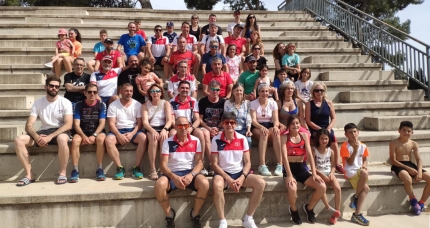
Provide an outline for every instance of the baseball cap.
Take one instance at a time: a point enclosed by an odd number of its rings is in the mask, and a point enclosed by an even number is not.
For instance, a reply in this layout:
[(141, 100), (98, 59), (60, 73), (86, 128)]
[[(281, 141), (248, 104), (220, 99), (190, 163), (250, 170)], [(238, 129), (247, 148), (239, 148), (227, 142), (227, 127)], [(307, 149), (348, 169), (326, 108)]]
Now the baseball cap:
[(114, 42), (112, 39), (108, 38), (104, 40), (104, 43), (109, 43), (113, 44)]
[(108, 60), (112, 62), (113, 60), (111, 56), (109, 55), (107, 55), (103, 57), (102, 61)]
[(58, 35), (67, 35), (67, 31), (63, 28), (61, 28), (58, 33)]
[(258, 60), (253, 56), (252, 55), (247, 57), (245, 62), (256, 61)]
[(236, 10), (235, 12), (234, 10), (234, 14), (239, 14), (240, 16), (240, 13), (241, 15), (240, 10)]
[(171, 22), (167, 22), (166, 26), (169, 27), (173, 27), (174, 25), (174, 23), (170, 21)]
[(235, 28), (238, 27), (243, 29), (245, 27), (241, 24), (237, 24), (233, 27)]

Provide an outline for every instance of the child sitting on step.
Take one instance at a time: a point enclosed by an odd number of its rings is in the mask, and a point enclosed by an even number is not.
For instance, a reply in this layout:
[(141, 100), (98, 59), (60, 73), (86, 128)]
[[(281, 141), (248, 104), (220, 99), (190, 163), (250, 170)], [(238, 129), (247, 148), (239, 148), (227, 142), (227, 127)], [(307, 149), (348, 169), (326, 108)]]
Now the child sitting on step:
[(287, 46), (287, 51), (283, 57), (282, 58), (282, 65), (287, 71), (288, 77), (293, 81), (297, 81), (300, 71), (300, 58), (296, 53), (295, 55), (296, 47), (293, 43), (289, 43)]
[(282, 83), (290, 81), (290, 79), (288, 77), (287, 73), (285, 69), (281, 68), (281, 69), (276, 70), (275, 75), (273, 82), (273, 87), (277, 90), (278, 90)]
[(330, 142), (329, 138), (330, 132), (326, 129), (319, 129), (316, 133), (314, 145), (312, 152), (312, 154), (315, 159), (316, 172), (322, 179), (327, 184), (331, 185), (335, 194), (335, 199), (334, 197), (335, 205), (335, 209), (329, 205), (326, 193), (323, 195), (322, 200), (327, 210), (332, 213), (332, 214), (329, 220), (332, 224), (336, 223), (341, 214), (339, 210), (340, 210), (341, 197), (341, 189), (339, 184), (334, 174), (335, 172), (336, 162), (334, 159), (334, 152), (330, 148)]
[(310, 97), (310, 92), (314, 82), (310, 81), (311, 73), (309, 68), (303, 68), (300, 73), (300, 75), (298, 79), (295, 83), (296, 88), (300, 97), (307, 102), (309, 101)]
[(43, 64), (47, 67), (53, 68), (53, 64), (57, 59), (62, 58), (65, 56), (69, 56), (73, 53), (75, 48), (72, 42), (68, 39), (67, 38), (67, 32), (64, 28), (60, 29), (58, 33), (58, 37), (60, 40), (56, 42), (56, 52), (55, 56), (52, 57), (50, 62)]
[[(422, 161), (419, 153), (418, 144), (410, 139), (410, 138), (413, 133), (413, 124), (409, 121), (402, 121), (398, 130), (400, 134), (398, 138), (391, 141), (389, 145), (390, 161), (392, 165), (391, 169), (392, 173), (398, 176), (403, 181), (405, 190), (409, 197), (411, 207), (413, 212), (418, 216), (424, 209), (424, 205), (430, 194), (430, 174), (422, 169)], [(426, 181), (426, 186), (423, 191), (420, 202), (418, 201), (413, 192), (413, 188), (412, 183), (417, 183), (422, 180)], [(411, 160), (412, 151), (416, 161), (415, 165)]]
[(148, 100), (149, 98), (148, 90), (151, 85), (153, 84), (157, 84), (161, 86), (163, 85), (163, 83), (161, 79), (153, 72), (151, 72), (152, 68), (152, 66), (151, 62), (144, 58), (144, 59), (140, 60), (139, 65), (141, 69), (141, 74), (136, 77), (135, 82), (137, 86), (138, 90), (138, 92), (142, 94), (145, 98), (145, 100)]
[(260, 84), (264, 84), (268, 85), (270, 87), (269, 92), (269, 98), (274, 98), (276, 102), (279, 98), (278, 97), (277, 89), (273, 88), (275, 87), (270, 86), (271, 85), (271, 81), (269, 77), (268, 76), (268, 71), (269, 69), (267, 65), (265, 64), (263, 64), (257, 67), (260, 73), (260, 77), (256, 80), (254, 87), (254, 94), (257, 94), (257, 89)]
[(349, 181), (353, 188), (356, 192), (350, 199), (350, 208), (355, 210), (351, 218), (351, 221), (366, 226), (370, 224), (370, 221), (363, 217), (361, 211), (365, 198), (370, 190), (369, 186), (367, 184), (368, 176), (367, 165), (368, 163), (367, 158), (369, 154), (368, 150), (365, 144), (361, 143), (358, 139), (359, 132), (356, 125), (353, 123), (349, 123), (344, 126), (345, 135), (348, 139), (348, 141), (343, 143), (341, 147), (340, 154), (342, 158), (344, 169), (344, 174), (345, 178)]

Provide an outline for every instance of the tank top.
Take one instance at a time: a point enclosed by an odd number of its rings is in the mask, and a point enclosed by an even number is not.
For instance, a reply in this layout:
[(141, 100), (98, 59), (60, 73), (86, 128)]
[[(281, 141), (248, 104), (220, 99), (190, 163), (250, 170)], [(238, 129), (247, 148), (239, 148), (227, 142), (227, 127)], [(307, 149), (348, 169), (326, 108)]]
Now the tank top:
[(200, 37), (200, 26), (197, 27), (197, 31), (192, 30), (192, 26), (190, 24), (189, 34), (194, 35), (196, 37), (197, 41), (201, 40), (199, 39)]
[(279, 120), (283, 125), (287, 125), (287, 120), (290, 115), (293, 115), (298, 114), (299, 111), (298, 108), (296, 101), (296, 99), (293, 99), (295, 107), (295, 109), (290, 111), (286, 111), (283, 107), (283, 103), (284, 101), (285, 100), (281, 99), (281, 105), (279, 115)]
[[(148, 108), (148, 121), (152, 116), (152, 119), (149, 123), (151, 127), (157, 127), (164, 126), (166, 122), (166, 118), (164, 108), (164, 104), (165, 100), (161, 99), (159, 105), (157, 106), (152, 105), (151, 101), (148, 100), (146, 103)], [(158, 111), (157, 111), (154, 116), (154, 113), (157, 109), (158, 106), (161, 106)]]
[[(326, 101), (324, 99), (320, 107), (317, 107), (312, 99), (311, 101), (310, 101), (311, 109), (311, 121), (321, 128), (325, 128), (329, 125), (330, 119), (330, 108)], [(322, 109), (319, 115), (318, 116), (319, 109)], [(309, 129), (314, 131), (316, 131), (311, 128)]]
[(299, 135), (301, 139), (301, 140), (298, 144), (291, 142), (289, 134), (288, 136), (286, 145), (287, 151), (287, 155), (290, 156), (305, 156), (306, 153), (305, 142), (300, 133)]
[(314, 147), (315, 159), (315, 161), (316, 169), (325, 174), (326, 174), (330, 173), (331, 169), (331, 159), (330, 161), (331, 155), (331, 149), (329, 148), (327, 148), (327, 152), (325, 154), (321, 154), (318, 150), (318, 149)]

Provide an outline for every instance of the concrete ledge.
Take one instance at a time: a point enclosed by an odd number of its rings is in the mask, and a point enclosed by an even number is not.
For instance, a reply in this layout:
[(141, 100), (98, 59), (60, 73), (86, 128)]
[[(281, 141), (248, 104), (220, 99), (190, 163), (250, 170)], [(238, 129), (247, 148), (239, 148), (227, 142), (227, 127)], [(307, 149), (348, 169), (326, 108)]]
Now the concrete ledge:
[(346, 81), (367, 80), (393, 80), (394, 78), (394, 71), (378, 71), (374, 70), (372, 71), (357, 71), (353, 72), (347, 71), (336, 71), (324, 72), (319, 75), (319, 80), (324, 81)]
[(419, 101), (423, 100), (425, 94), (423, 90), (381, 90), (379, 91), (351, 91), (343, 92), (339, 93), (339, 101), (348, 103), (371, 102), (388, 102), (415, 101)]
[(429, 116), (423, 115), (421, 116), (389, 116), (369, 117), (365, 117), (364, 120), (364, 127), (366, 130), (387, 131), (394, 131), (398, 129), (400, 122), (406, 120), (411, 121), (414, 125), (414, 130), (419, 130), (426, 129), (430, 129)]

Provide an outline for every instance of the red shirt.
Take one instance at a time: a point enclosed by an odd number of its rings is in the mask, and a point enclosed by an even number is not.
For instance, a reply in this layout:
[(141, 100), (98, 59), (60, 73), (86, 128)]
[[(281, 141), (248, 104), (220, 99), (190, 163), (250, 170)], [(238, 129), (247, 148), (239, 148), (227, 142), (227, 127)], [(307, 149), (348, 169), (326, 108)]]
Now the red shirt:
[[(246, 45), (246, 39), (241, 37), (240, 36), (236, 39), (233, 38), (233, 35), (229, 36), (224, 38), (224, 42), (226, 43), (226, 47), (231, 44), (235, 44), (236, 46), (236, 54), (239, 55), (242, 53), (242, 49), (243, 45)], [(227, 53), (226, 53), (227, 55), (229, 54)]]
[[(120, 67), (118, 65), (117, 58), (121, 57), (121, 53), (120, 52), (116, 50), (112, 50), (110, 54), (111, 58), (112, 56), (113, 63), (112, 68), (116, 68)], [(106, 52), (106, 50), (102, 52), (100, 52), (97, 54), (95, 59), (101, 62), (104, 56), (109, 55)]]
[(140, 30), (135, 32), (135, 33), (140, 35), (144, 38), (145, 42), (147, 38), (145, 33), (141, 28)]
[(188, 66), (188, 70), (187, 73), (191, 73), (190, 72), (195, 63), (195, 57), (193, 53), (190, 51), (188, 50), (184, 53), (180, 53), (179, 51), (173, 52), (170, 58), (169, 64), (174, 66), (175, 74), (176, 72), (178, 63), (183, 60), (187, 61)]
[(222, 98), (226, 97), (227, 88), (228, 86), (233, 84), (232, 78), (231, 78), (230, 74), (225, 72), (221, 72), (221, 75), (217, 76), (214, 75), (213, 70), (212, 72), (206, 73), (203, 78), (202, 84), (205, 85), (209, 85), (212, 80), (218, 81), (220, 84), (220, 89), (219, 96)]

